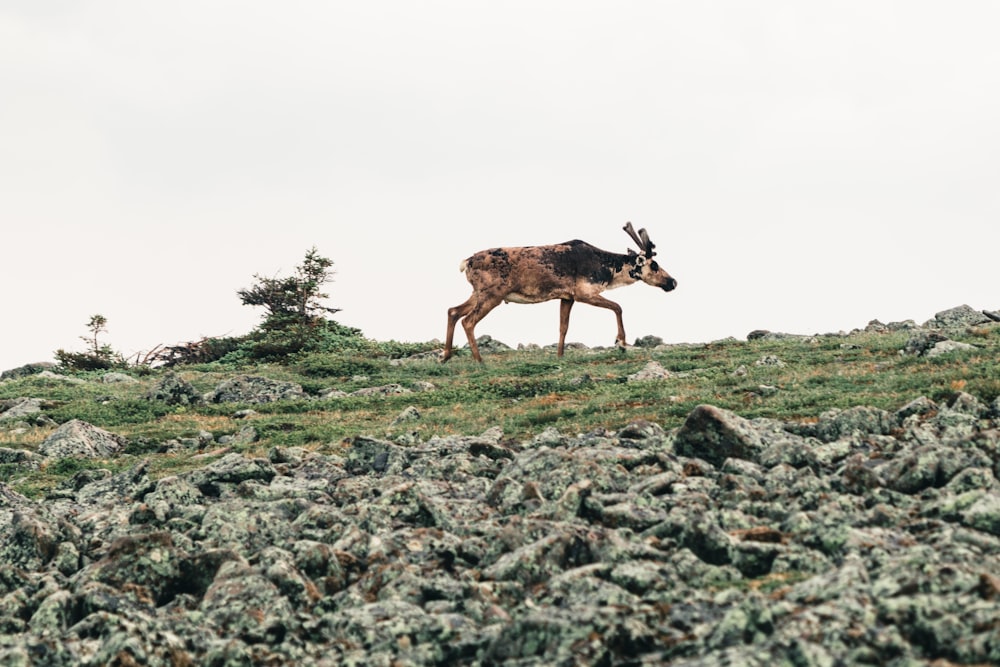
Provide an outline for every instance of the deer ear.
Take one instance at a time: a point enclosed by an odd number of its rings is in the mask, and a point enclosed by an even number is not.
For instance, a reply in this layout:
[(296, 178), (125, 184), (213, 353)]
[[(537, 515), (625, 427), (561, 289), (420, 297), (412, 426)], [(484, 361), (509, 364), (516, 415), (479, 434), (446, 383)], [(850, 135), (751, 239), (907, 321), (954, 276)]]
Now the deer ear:
[(645, 263), (647, 258), (643, 255), (637, 255), (635, 258), (635, 265), (638, 269), (638, 267), (642, 267)]

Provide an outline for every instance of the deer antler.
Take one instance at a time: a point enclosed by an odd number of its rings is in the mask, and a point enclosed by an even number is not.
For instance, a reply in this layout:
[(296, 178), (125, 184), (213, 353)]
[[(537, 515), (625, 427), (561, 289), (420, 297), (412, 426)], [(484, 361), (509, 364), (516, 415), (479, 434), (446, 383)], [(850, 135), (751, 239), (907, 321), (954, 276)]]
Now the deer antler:
[(631, 222), (627, 222), (623, 229), (642, 250), (644, 247), (642, 241), (637, 234), (633, 227)]
[(631, 222), (627, 222), (623, 229), (633, 240), (643, 252), (647, 259), (651, 259), (656, 254), (652, 251), (655, 246), (650, 240), (647, 232), (644, 228), (640, 229), (637, 233), (633, 227)]
[(645, 228), (639, 229), (639, 235), (643, 243), (643, 247), (647, 258), (650, 259), (656, 254), (653, 250), (655, 246), (651, 241)]

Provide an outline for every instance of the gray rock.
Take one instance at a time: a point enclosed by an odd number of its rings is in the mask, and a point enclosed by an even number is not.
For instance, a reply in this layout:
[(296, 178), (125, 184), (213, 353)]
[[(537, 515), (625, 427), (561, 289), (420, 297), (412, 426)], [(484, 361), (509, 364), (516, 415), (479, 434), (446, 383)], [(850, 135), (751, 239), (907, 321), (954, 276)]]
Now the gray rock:
[(637, 338), (634, 343), (634, 347), (645, 348), (655, 348), (664, 345), (664, 340), (657, 336), (651, 335), (647, 335), (642, 337)]
[(200, 488), (223, 484), (237, 484), (250, 480), (270, 481), (275, 477), (276, 472), (270, 462), (264, 459), (249, 459), (235, 453), (231, 453), (205, 467), (188, 474), (188, 480), (195, 486)]
[(44, 463), (45, 458), (27, 450), (15, 449), (0, 447), (0, 464), (4, 464), (29, 469), (37, 469)]
[(674, 443), (674, 450), (678, 455), (703, 459), (716, 466), (721, 466), (727, 458), (734, 457), (754, 461), (767, 446), (758, 432), (749, 421), (731, 412), (709, 405), (700, 405), (691, 412), (677, 434)]
[(488, 335), (483, 335), (476, 340), (480, 353), (488, 354), (511, 351), (511, 347), (500, 341), (494, 339)]
[(393, 419), (390, 425), (393, 426), (409, 422), (418, 421), (421, 417), (419, 410), (413, 406), (409, 406)]
[(113, 456), (123, 450), (127, 445), (127, 439), (79, 420), (71, 420), (61, 426), (44, 440), (38, 450), (41, 455), (50, 458), (80, 457), (87, 458), (101, 458)]
[(154, 387), (149, 392), (146, 397), (149, 400), (162, 401), (170, 405), (194, 405), (202, 402), (202, 397), (190, 382), (186, 381), (173, 371), (168, 371)]
[(869, 434), (884, 435), (891, 433), (898, 423), (891, 414), (883, 410), (861, 406), (843, 410), (832, 410), (821, 415), (819, 422), (809, 429), (810, 433), (823, 442), (832, 442), (857, 432)]
[(57, 364), (50, 362), (37, 362), (6, 370), (0, 373), (0, 381), (5, 380), (11, 380), (25, 377), (47, 371), (51, 372), (57, 368)]
[(925, 352), (926, 357), (935, 357), (960, 351), (976, 350), (976, 346), (970, 344), (949, 340), (936, 342), (933, 347)]
[(117, 372), (110, 372), (105, 374), (101, 377), (101, 381), (106, 384), (137, 384), (139, 381), (135, 378), (125, 373)]
[(0, 421), (10, 419), (15, 419), (37, 414), (41, 412), (43, 400), (35, 398), (19, 398), (8, 401), (0, 401)]
[(1000, 493), (993, 491), (982, 496), (971, 506), (961, 514), (961, 520), (964, 525), (1000, 537)]
[(396, 383), (379, 386), (363, 388), (350, 393), (353, 396), (384, 396), (410, 393), (413, 391)]
[(952, 411), (971, 416), (978, 419), (987, 416), (991, 409), (976, 397), (964, 392), (958, 391), (947, 403), (947, 408)]
[(49, 370), (44, 370), (37, 373), (37, 378), (74, 385), (81, 385), (86, 384), (85, 380), (60, 374)]
[(633, 382), (651, 380), (663, 380), (671, 377), (671, 373), (656, 361), (650, 361), (641, 370), (627, 376), (627, 382)]
[[(675, 431), (644, 420), (576, 436), (550, 429), (516, 443), (495, 426), (480, 435), (437, 437), (404, 445), (357, 435), (328, 455), (269, 442), (266, 431), (256, 434), (267, 459), (208, 452), (189, 472), (153, 480), (143, 463), (122, 472), (85, 468), (38, 501), (0, 485), (0, 664), (139, 664), (498, 665), (598, 664), (673, 665), (996, 664), (1000, 607), (1000, 433), (993, 406), (961, 392), (940, 405), (922, 397), (892, 412), (863, 407), (826, 412), (816, 425), (747, 418), (710, 406), (698, 406)], [(0, 464), (30, 465), (29, 453), (0, 449)], [(193, 448), (213, 441), (207, 433), (191, 439)]]
[(777, 332), (773, 332), (766, 330), (753, 330), (746, 337), (748, 341), (758, 341), (756, 340), (768, 341), (792, 339), (803, 339), (807, 337), (802, 335)]
[(905, 354), (920, 356), (924, 355), (939, 342), (948, 340), (947, 336), (937, 331), (918, 330), (909, 337), (903, 349)]
[(206, 401), (212, 403), (268, 403), (284, 400), (300, 400), (305, 399), (306, 395), (301, 386), (295, 383), (278, 381), (256, 376), (243, 375), (223, 382), (205, 397)]
[(933, 319), (923, 325), (928, 328), (950, 328), (974, 326), (986, 323), (993, 320), (983, 313), (963, 304), (960, 306), (936, 313)]

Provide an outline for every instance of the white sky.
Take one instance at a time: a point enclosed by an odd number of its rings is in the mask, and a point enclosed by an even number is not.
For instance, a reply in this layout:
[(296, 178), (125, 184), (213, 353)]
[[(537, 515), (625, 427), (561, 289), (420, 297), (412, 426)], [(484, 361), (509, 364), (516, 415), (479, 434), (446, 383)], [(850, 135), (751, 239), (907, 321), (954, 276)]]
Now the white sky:
[[(82, 352), (87, 320), (97, 312), (109, 318), (104, 342), (127, 354), (211, 335), (243, 335), (259, 322), (261, 312), (240, 304), (235, 290), (251, 285), (253, 274), (288, 275), (312, 245), (336, 263), (329, 304), (344, 309), (336, 318), (380, 340), (422, 341), (444, 337), (446, 310), (470, 295), (458, 262), (481, 248), (581, 240), (621, 253), (632, 243), (620, 228), (627, 220), (650, 231), (662, 263), (680, 283), (671, 294), (640, 284), (608, 294), (623, 305), (629, 340), (652, 333), (670, 342), (701, 342), (766, 329), (806, 334), (862, 327), (870, 320), (926, 319), (950, 306), (1000, 309), (996, 263), (1000, 231), (1000, 3), (989, 1), (718, 2), (526, 1), (343, 2), (6, 0), (0, 10), (0, 369), (49, 359), (58, 347)], [(509, 344), (556, 341), (559, 305), (501, 305), (477, 329)], [(595, 346), (614, 342), (612, 313), (580, 304), (574, 310), (569, 339)]]

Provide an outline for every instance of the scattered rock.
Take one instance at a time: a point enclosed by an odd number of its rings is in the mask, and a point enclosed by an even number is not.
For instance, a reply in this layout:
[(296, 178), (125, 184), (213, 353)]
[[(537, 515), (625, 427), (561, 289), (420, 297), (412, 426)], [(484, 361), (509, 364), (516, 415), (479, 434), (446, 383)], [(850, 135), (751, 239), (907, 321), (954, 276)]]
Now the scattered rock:
[[(814, 424), (747, 418), (711, 405), (698, 405), (677, 430), (639, 419), (620, 428), (573, 435), (549, 428), (518, 443), (496, 426), (478, 435), (395, 442), (359, 435), (330, 448), (273, 446), (259, 420), (241, 421), (238, 434), (215, 440), (208, 431), (179, 441), (180, 450), (194, 452), (190, 471), (152, 480), (144, 462), (127, 469), (83, 466), (41, 500), (28, 499), (0, 482), (0, 664), (136, 664), (516, 665), (584, 664), (675, 665), (996, 664), (1000, 661), (1000, 398), (989, 403), (959, 391), (937, 401), (921, 396), (892, 412), (863, 406), (827, 411)], [(112, 459), (124, 450), (126, 439), (78, 420), (62, 425), (33, 452), (0, 448), (4, 471), (64, 463), (54, 459), (81, 456)], [(302, 388), (248, 378), (214, 391), (220, 402), (252, 403), (303, 398)], [(151, 401), (193, 393), (157, 385)], [(420, 419), (419, 410), (407, 407), (392, 423)], [(4, 414), (29, 399), (5, 399)], [(201, 451), (216, 442), (231, 448)], [(394, 393), (398, 384), (372, 392)]]
[(69, 384), (78, 385), (86, 384), (85, 380), (60, 374), (49, 370), (42, 370), (36, 374), (38, 378)]
[(413, 406), (409, 406), (392, 420), (391, 425), (394, 426), (400, 424), (419, 420), (421, 416), (417, 408)]
[(488, 335), (484, 335), (477, 338), (476, 342), (481, 354), (492, 354), (494, 353), (510, 351), (512, 348), (500, 341), (494, 339)]
[(148, 400), (162, 401), (170, 405), (194, 405), (202, 402), (202, 397), (191, 384), (172, 371), (167, 371), (156, 385), (147, 395)]
[(793, 339), (805, 339), (808, 337), (803, 335), (778, 332), (773, 332), (766, 330), (753, 330), (746, 337), (748, 341), (771, 341)]
[(223, 382), (205, 397), (206, 402), (213, 403), (248, 403), (252, 404), (269, 403), (282, 400), (299, 400), (308, 398), (300, 385), (293, 383), (273, 380), (261, 377), (242, 375)]
[(79, 420), (71, 420), (61, 426), (44, 440), (38, 450), (41, 455), (50, 458), (80, 457), (85, 458), (106, 458), (118, 453), (127, 446), (127, 439)]
[(934, 357), (959, 351), (973, 350), (977, 349), (974, 345), (950, 340), (936, 342), (933, 347), (925, 352), (926, 357)]
[(974, 326), (992, 321), (991, 318), (983, 313), (963, 304), (960, 306), (936, 313), (934, 318), (924, 324), (924, 328), (954, 328)]
[(671, 373), (656, 361), (650, 361), (639, 371), (627, 376), (627, 381), (632, 382), (648, 380), (663, 380), (671, 377)]
[(924, 355), (939, 342), (948, 340), (947, 336), (939, 332), (935, 331), (920, 330), (910, 336), (905, 345), (903, 351), (906, 354), (920, 356)]
[(646, 335), (636, 339), (634, 343), (634, 347), (645, 348), (655, 348), (664, 345), (664, 340), (660, 337), (652, 335)]
[(16, 399), (0, 401), (0, 421), (9, 419), (22, 418), (31, 415), (35, 415), (41, 412), (43, 403), (42, 399), (32, 398), (18, 398)]
[(5, 380), (12, 380), (37, 374), (46, 371), (51, 372), (58, 367), (55, 363), (49, 362), (38, 362), (28, 364), (15, 368), (6, 370), (0, 373), (0, 381)]
[(395, 383), (379, 386), (363, 388), (350, 393), (351, 396), (384, 396), (410, 393), (413, 391)]
[(709, 405), (699, 405), (689, 414), (684, 424), (679, 430), (674, 441), (674, 451), (681, 456), (704, 459), (717, 467), (721, 466), (726, 459), (732, 457), (753, 461), (765, 448), (765, 444), (758, 432), (749, 421), (729, 411)]
[(101, 377), (101, 381), (106, 384), (137, 384), (139, 381), (135, 378), (125, 373), (117, 372), (110, 372), (105, 374)]

